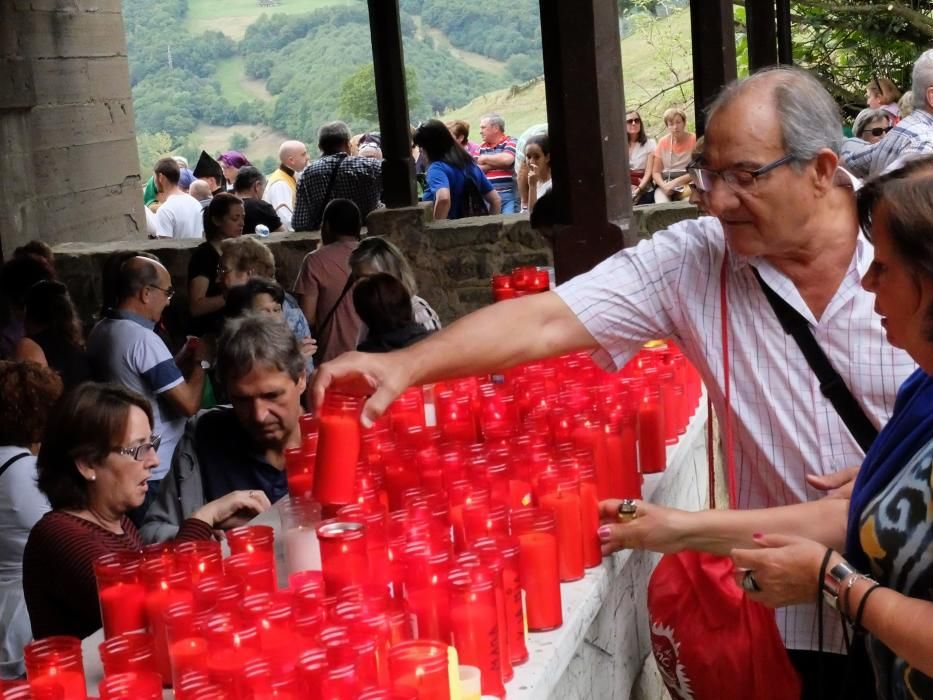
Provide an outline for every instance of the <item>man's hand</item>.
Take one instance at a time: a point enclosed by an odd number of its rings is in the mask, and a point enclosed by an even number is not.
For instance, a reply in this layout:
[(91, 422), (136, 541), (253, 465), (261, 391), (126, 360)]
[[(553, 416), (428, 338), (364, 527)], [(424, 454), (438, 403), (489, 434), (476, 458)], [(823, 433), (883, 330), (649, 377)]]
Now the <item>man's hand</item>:
[(364, 427), (371, 427), (374, 421), (385, 412), (394, 399), (412, 384), (412, 375), (408, 370), (402, 352), (375, 353), (348, 352), (331, 361), (325, 363), (316, 369), (312, 378), (311, 389), (314, 410), (318, 411), (323, 403), (325, 392), (331, 388), (350, 394), (369, 397), (362, 410), (361, 421)]
[(206, 504), (196, 511), (192, 517), (198, 518), (210, 525), (215, 529), (224, 530), (247, 524), (256, 515), (263, 512), (272, 506), (266, 494), (260, 489), (255, 490), (242, 490), (234, 491)]
[[(761, 591), (756, 593), (746, 593), (750, 598), (771, 607), (779, 607), (813, 601), (817, 591), (820, 567), (827, 548), (818, 542), (799, 537), (772, 534), (753, 536), (758, 549), (734, 549), (731, 554), (736, 570), (736, 580), (740, 586), (746, 571), (752, 571)], [(834, 566), (842, 557), (835, 553), (828, 566)]]
[(306, 360), (314, 355), (318, 346), (316, 340), (310, 337), (307, 337), (300, 340), (300, 350), (302, 355)]
[(651, 504), (640, 500), (636, 501), (636, 518), (623, 522), (619, 517), (619, 500), (610, 499), (600, 502), (600, 518), (602, 524), (598, 531), (603, 556), (622, 549), (640, 549), (664, 553), (676, 552), (683, 548), (681, 541), (681, 532), (678, 522), (681, 511)]
[(859, 469), (858, 466), (843, 469), (828, 475), (807, 475), (806, 479), (809, 485), (817, 489), (827, 492), (825, 497), (829, 498), (850, 499)]

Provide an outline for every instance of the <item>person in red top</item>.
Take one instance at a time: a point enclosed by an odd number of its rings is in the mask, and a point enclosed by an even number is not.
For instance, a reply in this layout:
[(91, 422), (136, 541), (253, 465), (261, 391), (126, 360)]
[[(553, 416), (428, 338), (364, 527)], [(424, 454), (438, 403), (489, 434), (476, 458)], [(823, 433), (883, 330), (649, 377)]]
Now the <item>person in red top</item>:
[(499, 114), (488, 114), (481, 117), (480, 130), (483, 140), (476, 162), (499, 195), (501, 202), (501, 214), (518, 213), (519, 206), (514, 175), (514, 167), (517, 148), (515, 139), (505, 134), (505, 121)]
[[(126, 513), (144, 502), (151, 470), (160, 463), (156, 453), (160, 438), (152, 433), (152, 411), (147, 399), (117, 384), (83, 383), (53, 408), (37, 459), (38, 485), (53, 508), (31, 529), (23, 556), (23, 587), (34, 638), (62, 635), (84, 638), (102, 627), (93, 563), (101, 555), (119, 551), (140, 551), (144, 542)], [(183, 523), (176, 540), (211, 539), (215, 529), (224, 529), (241, 524), (271, 506), (263, 491), (236, 491), (203, 506)]]

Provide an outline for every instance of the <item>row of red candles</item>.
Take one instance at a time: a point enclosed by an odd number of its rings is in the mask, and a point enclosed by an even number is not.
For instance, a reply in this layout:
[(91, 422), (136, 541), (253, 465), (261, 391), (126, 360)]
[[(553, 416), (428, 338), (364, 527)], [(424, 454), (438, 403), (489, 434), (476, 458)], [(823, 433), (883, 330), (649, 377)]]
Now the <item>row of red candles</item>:
[(510, 274), (497, 274), (493, 276), (491, 281), (493, 300), (497, 302), (505, 300), (548, 291), (551, 287), (551, 270), (547, 268), (541, 268), (534, 266), (521, 266), (513, 269)]
[[(664, 445), (682, 431), (699, 395), (699, 383), (677, 350), (660, 344), (643, 352), (619, 375), (606, 375), (580, 355), (507, 372), (501, 385), (459, 382), (436, 389), (437, 427), (425, 427), (421, 392), (407, 391), (373, 430), (360, 437), (353, 400), (331, 396), (319, 420), (303, 417), (304, 448), (288, 455), (289, 485), (293, 498), (304, 499), (311, 490), (335, 517), (317, 525), (323, 573), (296, 573), (288, 591), (277, 591), (271, 529), (252, 527), (228, 533), (232, 556), (222, 561), (215, 543), (184, 543), (174, 551), (158, 546), (136, 557), (110, 556), (96, 564), (106, 641), (100, 650), (107, 678), (101, 688), (101, 698), (146, 697), (140, 694), (108, 695), (108, 681), (126, 685), (120, 671), (154, 671), (175, 684), (176, 697), (235, 697), (377, 698), (420, 686), (416, 697), (447, 698), (428, 682), (446, 686), (447, 664), (437, 651), (452, 642), (464, 662), (480, 668), (484, 693), (502, 696), (513, 665), (526, 661), (525, 630), (542, 631), (561, 625), (560, 582), (582, 578), (584, 568), (600, 564), (596, 504), (603, 497), (640, 497), (639, 459), (645, 472), (663, 468)], [(436, 676), (424, 675), (432, 665), (391, 664), (392, 657), (435, 657)], [(49, 666), (32, 664), (30, 680), (48, 676)], [(60, 681), (64, 667), (52, 665)]]

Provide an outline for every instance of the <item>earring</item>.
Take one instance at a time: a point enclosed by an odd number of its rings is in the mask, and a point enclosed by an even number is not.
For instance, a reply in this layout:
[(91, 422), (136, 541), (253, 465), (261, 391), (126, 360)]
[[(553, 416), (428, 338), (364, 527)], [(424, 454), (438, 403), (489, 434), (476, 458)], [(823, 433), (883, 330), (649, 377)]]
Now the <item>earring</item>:
[(95, 481), (96, 479), (96, 474), (92, 474), (90, 477), (90, 481)]

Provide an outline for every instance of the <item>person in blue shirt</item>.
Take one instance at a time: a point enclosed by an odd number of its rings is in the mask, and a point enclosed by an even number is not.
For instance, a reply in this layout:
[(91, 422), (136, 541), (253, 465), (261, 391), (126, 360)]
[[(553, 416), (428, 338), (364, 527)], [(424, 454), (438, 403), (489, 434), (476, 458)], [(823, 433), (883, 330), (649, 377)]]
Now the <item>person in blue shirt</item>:
[(429, 163), (426, 173), (427, 184), (422, 200), (434, 202), (434, 219), (454, 219), (486, 213), (499, 214), (501, 207), (501, 199), (485, 175), (460, 144), (456, 142), (445, 125), (438, 120), (428, 120), (415, 131), (414, 142), (425, 155)]

